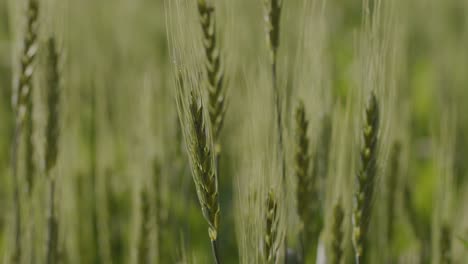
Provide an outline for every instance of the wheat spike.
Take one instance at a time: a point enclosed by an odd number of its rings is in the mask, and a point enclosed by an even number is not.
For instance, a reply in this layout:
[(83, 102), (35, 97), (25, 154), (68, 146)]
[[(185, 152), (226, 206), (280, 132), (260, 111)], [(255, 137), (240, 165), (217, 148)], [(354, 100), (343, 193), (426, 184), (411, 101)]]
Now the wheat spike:
[(320, 207), (319, 196), (317, 185), (317, 175), (311, 174), (310, 167), (311, 160), (309, 146), (309, 140), (307, 136), (308, 124), (305, 114), (305, 110), (303, 102), (300, 102), (296, 111), (296, 139), (295, 170), (297, 181), (297, 210), (302, 222), (302, 239), (303, 253), (313, 251), (315, 256), (319, 234), (322, 228), (322, 215)]
[(15, 233), (15, 241), (12, 259), (13, 264), (21, 261), (22, 254), (21, 247), (21, 215), (18, 172), (18, 159), (22, 130), (26, 120), (29, 118), (26, 137), (28, 141), (26, 147), (27, 152), (26, 166), (28, 190), (31, 190), (32, 174), (32, 149), (33, 147), (31, 139), (32, 131), (32, 120), (31, 116), (32, 110), (32, 98), (31, 94), (33, 82), (34, 67), (38, 46), (37, 38), (38, 30), (38, 25), (39, 5), (37, 0), (29, 0), (28, 3), (26, 17), (27, 22), (23, 40), (23, 50), (21, 55), (20, 68), (20, 75), (17, 84), (14, 88), (12, 101), (15, 112), (15, 129), (12, 150), (12, 158), (11, 162), (12, 166), (13, 188), (13, 198)]
[[(203, 215), (209, 226), (208, 231), (216, 263), (219, 263), (219, 259), (217, 245), (218, 228), (220, 211), (218, 193), (218, 185), (217, 174), (214, 162), (214, 154), (212, 150), (212, 144), (207, 132), (207, 128), (204, 121), (203, 112), (204, 107), (201, 101), (201, 96), (197, 93), (193, 91), (189, 96), (188, 109), (180, 109), (184, 104), (184, 94), (181, 88), (178, 93), (179, 114), (181, 117), (182, 126), (188, 127), (184, 134), (192, 170), (192, 174)], [(187, 121), (183, 119), (184, 115), (188, 115)], [(182, 123), (187, 122), (187, 124)]]
[(225, 102), (224, 74), (223, 70), (219, 45), (217, 41), (215, 11), (214, 6), (205, 0), (198, 0), (198, 8), (203, 35), (203, 42), (206, 60), (205, 68), (208, 81), (208, 85), (209, 105), (208, 107), (214, 141), (216, 149), (215, 150), (219, 149), (219, 134), (223, 125), (226, 107)]
[(361, 263), (364, 258), (365, 250), (366, 250), (365, 245), (367, 239), (368, 225), (371, 214), (371, 203), (373, 196), (373, 191), (377, 168), (377, 153), (378, 141), (379, 119), (379, 107), (377, 99), (373, 92), (365, 112), (365, 123), (363, 129), (363, 144), (360, 155), (361, 166), (356, 178), (356, 183), (354, 197), (353, 224), (353, 234), (352, 234), (356, 263)]
[(275, 195), (271, 189), (267, 196), (266, 207), (266, 223), (264, 239), (264, 259), (265, 263), (273, 264), (277, 262), (279, 248), (278, 245), (278, 227), (279, 221), (278, 208), (278, 204)]
[(331, 239), (331, 246), (330, 263), (335, 264), (340, 264), (342, 260), (344, 250), (343, 249), (343, 242), (344, 234), (343, 229), (344, 215), (344, 211), (339, 201), (334, 207), (333, 214), (332, 234)]

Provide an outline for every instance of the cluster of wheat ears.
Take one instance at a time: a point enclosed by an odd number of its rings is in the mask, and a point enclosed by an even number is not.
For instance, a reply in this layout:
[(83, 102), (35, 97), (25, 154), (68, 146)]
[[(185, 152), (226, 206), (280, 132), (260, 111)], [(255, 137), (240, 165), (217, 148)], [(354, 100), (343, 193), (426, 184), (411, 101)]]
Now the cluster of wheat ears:
[[(139, 72), (141, 68), (125, 56), (114, 58), (115, 68), (96, 67), (88, 82), (92, 100), (85, 108), (90, 117), (86, 126), (90, 177), (76, 176), (71, 181), (65, 160), (77, 159), (81, 146), (63, 142), (79, 134), (70, 119), (80, 111), (64, 104), (70, 97), (83, 95), (71, 91), (77, 68), (66, 61), (67, 53), (82, 49), (78, 41), (66, 48), (65, 34), (78, 34), (93, 29), (55, 35), (47, 26), (51, 0), (16, 0), (25, 3), (16, 35), (21, 36), (14, 59), (12, 102), (13, 125), (9, 187), (11, 191), (11, 223), (7, 225), (6, 245), (0, 244), (6, 263), (154, 263), (197, 262), (197, 256), (187, 256), (185, 243), (175, 257), (177, 237), (189, 237), (190, 231), (180, 226), (184, 218), (204, 219), (203, 228), (208, 230), (208, 239), (192, 235), (191, 245), (211, 243), (212, 261), (201, 257), (201, 263), (334, 263), (460, 263), (466, 254), (454, 246), (464, 239), (456, 233), (464, 226), (456, 221), (453, 168), (457, 117), (452, 109), (441, 111), (441, 127), (433, 144), (438, 149), (434, 170), (440, 175), (436, 212), (423, 222), (413, 202), (421, 197), (402, 173), (408, 173), (409, 139), (403, 131), (409, 127), (402, 73), (404, 53), (400, 44), (405, 39), (398, 7), (404, 1), (363, 0), (359, 9), (359, 27), (345, 46), (352, 50), (353, 64), (346, 70), (338, 62), (341, 54), (330, 54), (330, 45), (339, 29), (333, 27), (328, 11), (329, 0), (257, 0), (242, 18), (231, 15), (229, 7), (238, 8), (236, 0), (164, 0), (159, 6), (165, 15), (163, 28), (169, 61), (154, 79)], [(118, 105), (127, 94), (136, 118), (126, 116), (117, 128), (134, 132), (113, 132), (111, 119), (127, 110), (112, 110), (112, 104)], [(129, 71), (143, 81), (143, 90), (117, 89), (115, 98), (112, 90), (92, 89), (101, 85), (118, 86)], [(131, 176), (116, 185), (113, 176), (119, 174), (101, 164), (127, 162)], [(409, 227), (417, 245), (404, 252), (406, 238), (398, 234), (402, 225)], [(151, 80), (166, 78), (157, 94), (164, 99), (151, 101)], [(188, 190), (196, 195), (201, 213), (191, 215), (192, 204), (183, 192)], [(124, 134), (138, 147), (124, 154), (125, 144), (112, 140)], [(124, 49), (129, 41), (116, 33), (114, 49)], [(89, 56), (90, 65), (106, 56), (97, 52)], [(261, 28), (262, 36), (251, 36), (248, 27)], [(190, 174), (193, 183), (188, 189), (182, 188)], [(346, 86), (344, 95), (339, 95), (335, 86)], [(348, 74), (354, 76), (344, 85), (339, 82)], [(158, 119), (159, 129), (151, 126), (151, 119)], [(127, 183), (133, 183), (132, 191), (122, 190)], [(79, 168), (82, 160), (67, 163)], [(253, 13), (256, 19), (242, 21)], [(114, 76), (108, 82), (100, 76)], [(146, 140), (156, 133), (158, 139)], [(149, 66), (151, 72), (161, 68)], [(233, 247), (236, 254), (227, 253)], [(259, 47), (250, 49), (242, 45)]]

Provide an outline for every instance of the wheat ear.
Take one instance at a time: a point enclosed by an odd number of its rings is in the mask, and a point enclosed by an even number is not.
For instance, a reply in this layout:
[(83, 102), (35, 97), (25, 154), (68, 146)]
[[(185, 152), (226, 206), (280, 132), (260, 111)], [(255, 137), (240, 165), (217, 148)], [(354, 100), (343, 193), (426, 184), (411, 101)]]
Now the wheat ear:
[(219, 134), (223, 125), (226, 107), (225, 102), (224, 71), (223, 71), (220, 50), (217, 38), (215, 11), (214, 6), (205, 0), (198, 0), (198, 8), (203, 35), (203, 42), (206, 60), (205, 68), (208, 81), (208, 85), (209, 105), (208, 107), (215, 147), (219, 148)]
[(51, 176), (51, 171), (56, 165), (58, 153), (59, 129), (59, 115), (60, 111), (59, 107), (60, 97), (60, 85), (58, 65), (59, 57), (54, 39), (50, 38), (48, 42), (47, 81), (48, 91), (47, 100), (48, 112), (46, 132), (46, 149), (45, 158), (46, 170), (49, 180), (49, 211), (47, 232), (48, 236), (46, 248), (47, 250), (46, 256), (47, 260), (46, 263), (57, 263), (58, 239), (58, 220), (55, 211), (55, 192), (56, 178)]
[(331, 239), (331, 245), (330, 264), (340, 264), (342, 260), (343, 254), (343, 242), (344, 234), (343, 229), (344, 215), (344, 211), (339, 201), (334, 207), (333, 212), (333, 219)]
[(277, 198), (275, 196), (272, 190), (270, 190), (267, 197), (266, 204), (266, 222), (264, 240), (264, 259), (265, 263), (272, 264), (276, 264), (279, 252), (279, 246), (277, 242), (278, 238), (278, 227), (279, 223), (278, 206)]
[(360, 154), (360, 168), (356, 178), (356, 183), (354, 197), (353, 224), (353, 234), (352, 234), (356, 263), (361, 263), (364, 258), (365, 250), (366, 250), (365, 245), (367, 239), (368, 225), (371, 214), (371, 203), (373, 196), (373, 191), (377, 168), (377, 151), (378, 143), (379, 121), (379, 107), (377, 99), (374, 93), (372, 93), (369, 103), (365, 111), (365, 123), (363, 129), (363, 145)]
[(268, 43), (271, 66), (272, 81), (273, 89), (274, 103), (276, 114), (276, 123), (278, 134), (278, 145), (279, 155), (281, 162), (281, 168), (283, 180), (285, 181), (286, 173), (286, 167), (284, 155), (283, 130), (282, 108), (280, 92), (279, 90), (277, 76), (277, 55), (280, 42), (280, 22), (282, 7), (282, 0), (264, 0), (266, 8), (266, 10), (267, 43)]
[(37, 40), (39, 7), (37, 0), (29, 0), (26, 15), (26, 30), (23, 42), (23, 50), (21, 55), (20, 68), (20, 74), (17, 85), (14, 90), (12, 99), (15, 112), (15, 128), (12, 149), (12, 157), (11, 161), (12, 165), (13, 189), (13, 199), (15, 232), (15, 238), (14, 249), (12, 259), (13, 264), (21, 261), (21, 215), (18, 172), (18, 159), (22, 129), (28, 114), (33, 111), (29, 109), (31, 98), (31, 93), (33, 81), (34, 67), (38, 46)]
[(218, 193), (218, 185), (217, 174), (214, 163), (214, 154), (212, 150), (212, 145), (209, 139), (203, 115), (203, 105), (201, 102), (201, 97), (197, 92), (192, 92), (189, 96), (188, 109), (180, 109), (184, 104), (184, 98), (185, 94), (179, 89), (178, 95), (179, 115), (184, 117), (184, 111), (188, 111), (188, 121), (181, 117), (181, 122), (188, 122), (188, 124), (181, 124), (188, 127), (185, 132), (184, 135), (189, 156), (191, 162), (192, 174), (203, 215), (209, 225), (208, 230), (214, 256), (216, 263), (220, 263), (219, 258), (217, 241), (219, 217), (220, 211)]
[(322, 214), (320, 208), (318, 189), (316, 184), (318, 179), (311, 173), (310, 168), (311, 160), (309, 146), (309, 140), (307, 136), (308, 122), (305, 113), (305, 108), (303, 102), (299, 102), (296, 112), (296, 137), (295, 172), (297, 180), (297, 211), (302, 222), (302, 237), (301, 241), (303, 254), (312, 250), (315, 257), (316, 253), (317, 243), (322, 226)]

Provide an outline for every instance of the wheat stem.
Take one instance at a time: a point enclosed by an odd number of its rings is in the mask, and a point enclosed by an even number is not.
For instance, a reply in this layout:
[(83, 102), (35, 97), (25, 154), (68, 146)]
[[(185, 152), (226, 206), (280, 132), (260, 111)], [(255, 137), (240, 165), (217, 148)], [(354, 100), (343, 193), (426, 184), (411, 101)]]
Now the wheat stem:
[(356, 184), (354, 196), (353, 225), (353, 232), (352, 236), (355, 255), (356, 264), (362, 263), (366, 252), (365, 244), (368, 237), (368, 224), (370, 220), (371, 212), (371, 202), (373, 198), (374, 185), (377, 168), (377, 151), (378, 143), (379, 121), (379, 107), (377, 99), (373, 92), (365, 112), (365, 122), (363, 130), (363, 144), (360, 155), (361, 166), (356, 178)]
[(55, 195), (56, 183), (55, 179), (51, 174), (51, 170), (56, 166), (58, 152), (59, 130), (59, 99), (60, 95), (59, 84), (58, 57), (59, 57), (54, 39), (50, 37), (48, 44), (48, 61), (47, 74), (48, 96), (47, 100), (48, 110), (48, 114), (46, 132), (46, 151), (45, 156), (46, 172), (49, 178), (49, 211), (47, 232), (48, 236), (46, 248), (46, 263), (57, 263), (58, 241), (58, 220), (55, 211)]

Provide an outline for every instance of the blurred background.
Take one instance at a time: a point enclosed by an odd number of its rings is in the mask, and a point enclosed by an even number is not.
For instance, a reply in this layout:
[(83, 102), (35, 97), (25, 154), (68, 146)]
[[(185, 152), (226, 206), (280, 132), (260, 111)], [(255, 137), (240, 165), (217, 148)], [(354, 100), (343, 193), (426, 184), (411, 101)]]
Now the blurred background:
[[(189, 167), (175, 102), (174, 67), (182, 56), (190, 56), (184, 46), (196, 48), (201, 34), (195, 0), (87, 0), (77, 1), (39, 0), (39, 51), (34, 78), (34, 159), (36, 166), (33, 209), (25, 213), (29, 222), (36, 226), (36, 236), (23, 246), (33, 263), (43, 263), (46, 219), (46, 179), (44, 172), (45, 85), (43, 76), (45, 56), (42, 47), (49, 36), (56, 36), (60, 51), (61, 97), (59, 160), (54, 174), (58, 182), (59, 254), (63, 263), (142, 263), (141, 254), (149, 254), (154, 263), (210, 263), (211, 255), (206, 223), (201, 213)], [(396, 141), (402, 144), (395, 205), (395, 238), (391, 245), (378, 242), (373, 245), (376, 258), (382, 252), (396, 256), (392, 263), (441, 263), (435, 253), (425, 262), (419, 253), (424, 246), (437, 253), (441, 247), (439, 225), (450, 225), (453, 263), (465, 263), (468, 253), (465, 242), (468, 238), (468, 168), (465, 160), (468, 149), (466, 105), (468, 98), (468, 0), (396, 0), (392, 10), (382, 8), (380, 17), (392, 16), (379, 27), (389, 35), (377, 33), (386, 55), (389, 72), (384, 82), (395, 91), (391, 101), (383, 100), (383, 107), (389, 116), (383, 135), (391, 135), (384, 143), (388, 154)], [(279, 53), (280, 81), (284, 97), (287, 137), (293, 138), (292, 114), (297, 97), (303, 97), (311, 120), (311, 136), (318, 137), (321, 114), (328, 113), (335, 117), (332, 147), (336, 163), (330, 162), (331, 171), (351, 179), (335, 178), (330, 182), (340, 186), (326, 188), (342, 194), (329, 196), (351, 201), (352, 189), (345, 187), (355, 174), (348, 155), (360, 147), (341, 143), (344, 137), (358, 138), (362, 113), (357, 105), (366, 99), (350, 103), (359, 93), (359, 65), (374, 53), (364, 45), (362, 1), (358, 0), (283, 1), (281, 45)], [(253, 130), (260, 139), (262, 129), (251, 128), (264, 116), (255, 113), (269, 100), (260, 87), (268, 86), (265, 70), (260, 70), (267, 59), (263, 1), (239, 0), (215, 0), (217, 24), (228, 86), (229, 103), (222, 135), (223, 148), (219, 184), (221, 207), (220, 251), (224, 263), (239, 263), (242, 259), (237, 231), (236, 203), (240, 189), (249, 183), (238, 178), (245, 170), (242, 156), (247, 155), (247, 142), (256, 138), (248, 133)], [(11, 102), (13, 86), (18, 75), (27, 6), (27, 0), (1, 0), (0, 6), (0, 253), (7, 264), (11, 254), (13, 217), (10, 154), (14, 129), (14, 114)], [(287, 222), (291, 227), (290, 247), (294, 249), (297, 215)], [(383, 191), (389, 168), (378, 179)], [(141, 239), (148, 235), (148, 249), (143, 248)], [(378, 194), (373, 207), (378, 208), (380, 203)], [(349, 244), (345, 250), (351, 257), (352, 248)]]

